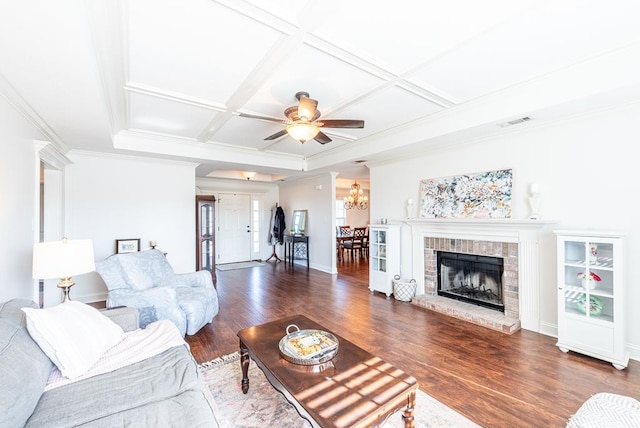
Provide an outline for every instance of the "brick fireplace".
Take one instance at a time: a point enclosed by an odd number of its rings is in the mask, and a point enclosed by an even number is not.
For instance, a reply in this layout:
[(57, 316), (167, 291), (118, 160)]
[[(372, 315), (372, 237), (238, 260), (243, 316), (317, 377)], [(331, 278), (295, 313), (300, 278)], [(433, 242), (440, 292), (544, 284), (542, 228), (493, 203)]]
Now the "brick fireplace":
[[(424, 277), (425, 295), (414, 300), (415, 304), (471, 321), (477, 324), (509, 333), (517, 331), (520, 327), (518, 273), (518, 243), (430, 237), (424, 237)], [(503, 258), (504, 270), (502, 277), (502, 292), (504, 307), (504, 312), (497, 313), (483, 307), (463, 302), (452, 302), (442, 297), (437, 297), (437, 251), (453, 253)]]
[[(411, 229), (413, 276), (418, 282), (417, 296), (412, 300), (412, 304), (447, 314), (480, 325), (510, 334), (521, 328), (539, 332), (539, 269), (538, 240), (539, 230), (547, 224), (538, 220), (488, 219), (439, 219), (408, 220)], [(502, 277), (502, 297), (504, 305), (504, 312), (437, 295), (437, 251), (503, 258), (504, 269)]]

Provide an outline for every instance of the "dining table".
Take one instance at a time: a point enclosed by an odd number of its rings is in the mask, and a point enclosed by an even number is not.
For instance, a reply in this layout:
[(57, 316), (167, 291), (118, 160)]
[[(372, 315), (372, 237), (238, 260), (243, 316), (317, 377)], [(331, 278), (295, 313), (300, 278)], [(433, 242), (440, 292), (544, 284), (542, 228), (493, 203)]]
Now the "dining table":
[(361, 255), (366, 254), (362, 252), (363, 251), (367, 251), (366, 247), (368, 242), (368, 233), (363, 236), (354, 237), (354, 229), (350, 229), (350, 234), (340, 235), (339, 234), (336, 236), (337, 250), (338, 260), (342, 260), (345, 248), (345, 243), (347, 242), (356, 241), (356, 243), (360, 243), (361, 247), (360, 252), (361, 250)]

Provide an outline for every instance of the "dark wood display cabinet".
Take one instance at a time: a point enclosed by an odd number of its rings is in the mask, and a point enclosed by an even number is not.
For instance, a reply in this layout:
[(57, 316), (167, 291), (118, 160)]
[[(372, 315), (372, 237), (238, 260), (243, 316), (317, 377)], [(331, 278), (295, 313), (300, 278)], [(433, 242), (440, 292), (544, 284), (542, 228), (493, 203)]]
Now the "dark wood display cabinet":
[(216, 281), (215, 268), (215, 204), (216, 198), (212, 195), (200, 195), (196, 197), (196, 270), (207, 270), (211, 272), (214, 282)]

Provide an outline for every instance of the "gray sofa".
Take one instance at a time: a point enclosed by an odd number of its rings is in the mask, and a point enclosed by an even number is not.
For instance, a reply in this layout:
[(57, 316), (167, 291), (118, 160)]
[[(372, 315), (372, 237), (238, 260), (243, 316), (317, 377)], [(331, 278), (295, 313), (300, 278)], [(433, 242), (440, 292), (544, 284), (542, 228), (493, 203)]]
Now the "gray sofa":
[[(21, 427), (148, 427), (219, 427), (209, 400), (209, 393), (199, 374), (196, 363), (186, 346), (175, 346), (155, 356), (108, 373), (88, 378), (43, 392), (53, 364), (31, 337), (26, 327), (25, 315), (21, 307), (36, 307), (31, 301), (14, 299), (0, 304), (0, 410), (0, 426), (4, 428)], [(137, 313), (128, 309), (116, 309), (103, 312), (127, 331), (137, 328)]]

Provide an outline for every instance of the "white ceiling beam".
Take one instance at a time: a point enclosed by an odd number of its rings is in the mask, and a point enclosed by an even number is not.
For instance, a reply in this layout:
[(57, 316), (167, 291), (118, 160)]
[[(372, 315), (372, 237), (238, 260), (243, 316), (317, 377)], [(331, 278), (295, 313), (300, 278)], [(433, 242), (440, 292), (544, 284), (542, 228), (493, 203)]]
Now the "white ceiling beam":
[(174, 156), (182, 158), (206, 160), (220, 162), (226, 162), (296, 171), (300, 171), (303, 166), (303, 160), (301, 156), (261, 151), (253, 149), (210, 142), (204, 143), (193, 140), (176, 138), (139, 132), (123, 131), (114, 136), (114, 148), (168, 156)]

